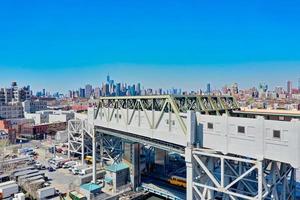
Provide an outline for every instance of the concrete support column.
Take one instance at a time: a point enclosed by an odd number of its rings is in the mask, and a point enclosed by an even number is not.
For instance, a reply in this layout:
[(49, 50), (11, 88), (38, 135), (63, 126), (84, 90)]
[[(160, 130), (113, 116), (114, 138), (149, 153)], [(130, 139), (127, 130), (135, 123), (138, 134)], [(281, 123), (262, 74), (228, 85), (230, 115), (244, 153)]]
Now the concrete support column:
[(81, 160), (83, 166), (85, 163), (84, 156), (85, 158), (85, 153), (84, 149), (85, 145), (85, 139), (84, 134), (85, 136), (83, 129), (83, 121), (79, 122), (81, 123), (81, 128), (80, 132), (81, 134), (82, 142), (81, 146), (82, 144), (81, 149)]
[(99, 144), (100, 148), (100, 166), (103, 167), (104, 166), (103, 151), (103, 147), (104, 149), (103, 144), (103, 135), (101, 132), (100, 137), (100, 141), (99, 139), (100, 145)]
[(262, 199), (263, 195), (263, 167), (261, 159), (260, 162), (259, 160), (257, 164), (258, 168), (258, 197), (257, 195), (258, 199)]
[(196, 120), (196, 116), (195, 112), (191, 111), (188, 111), (187, 114), (187, 138), (186, 136), (187, 147), (185, 148), (185, 152), (186, 172), (187, 175), (186, 180), (187, 185), (186, 190), (186, 199), (189, 200), (193, 200), (193, 175), (194, 177), (193, 171), (194, 173), (193, 166), (193, 161), (192, 163), (193, 157), (192, 153), (193, 149), (194, 144), (195, 146), (196, 124), (197, 124)]
[(155, 169), (158, 176), (163, 175), (161, 176), (165, 176), (167, 172), (168, 156), (168, 152), (162, 149), (156, 148), (155, 149), (155, 159), (154, 161), (155, 165)]
[(96, 159), (96, 132), (93, 126), (93, 131), (92, 136), (93, 134), (92, 143), (92, 156), (93, 160), (91, 161), (93, 161), (92, 166), (93, 164), (93, 183), (96, 183), (97, 178)]
[(68, 159), (70, 159), (71, 155), (70, 149), (71, 149), (70, 133), (70, 123), (72, 122), (68, 122)]
[(190, 147), (186, 147), (185, 149), (185, 153), (186, 171), (186, 184), (187, 182), (186, 189), (186, 199), (189, 200), (193, 200), (193, 173), (192, 156), (192, 148)]
[(133, 179), (133, 184), (132, 184), (135, 191), (140, 185), (141, 181), (140, 163), (140, 145), (139, 143), (135, 143), (133, 144), (132, 145), (132, 166), (133, 170), (132, 168), (133, 175), (132, 173)]

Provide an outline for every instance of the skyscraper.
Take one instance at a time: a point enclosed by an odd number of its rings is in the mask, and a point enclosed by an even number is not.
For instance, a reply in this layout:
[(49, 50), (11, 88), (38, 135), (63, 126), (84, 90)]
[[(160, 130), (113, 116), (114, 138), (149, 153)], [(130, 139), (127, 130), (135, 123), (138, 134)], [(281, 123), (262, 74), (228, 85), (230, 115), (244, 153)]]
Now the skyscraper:
[(141, 95), (141, 83), (137, 83), (136, 93), (137, 95)]
[(287, 81), (287, 93), (290, 94), (291, 94), (292, 88), (292, 82), (291, 81)]
[(93, 90), (92, 85), (88, 84), (85, 86), (85, 96), (86, 98), (90, 98), (90, 96), (91, 96), (93, 91), (91, 90)]
[(94, 90), (94, 95), (97, 99), (98, 98), (101, 96), (101, 89), (98, 87), (97, 86)]
[(79, 97), (83, 98), (86, 97), (85, 92), (86, 92), (84, 88), (80, 88), (79, 91)]
[(107, 78), (107, 83), (110, 84), (110, 77), (108, 73)]
[(121, 96), (121, 83), (117, 83), (116, 86), (116, 96)]
[(206, 93), (209, 94), (211, 93), (211, 87), (210, 83), (207, 84)]
[(109, 84), (105, 83), (107, 84), (103, 84), (102, 87), (102, 95), (105, 96), (110, 96), (109, 89)]
[(298, 80), (298, 89), (300, 93), (300, 77)]

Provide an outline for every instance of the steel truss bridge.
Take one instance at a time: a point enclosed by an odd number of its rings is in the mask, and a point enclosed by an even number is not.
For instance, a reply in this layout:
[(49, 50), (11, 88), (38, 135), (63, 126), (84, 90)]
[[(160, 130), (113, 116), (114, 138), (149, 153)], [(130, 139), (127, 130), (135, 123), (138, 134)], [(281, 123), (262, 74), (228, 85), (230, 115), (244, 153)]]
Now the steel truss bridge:
[[(296, 194), (296, 170), (300, 165), (300, 124), (299, 120), (284, 121), (266, 120), (262, 117), (251, 118), (233, 117), (233, 112), (239, 110), (239, 106), (234, 98), (229, 96), (178, 96), (165, 95), (159, 96), (111, 97), (100, 98), (96, 107), (89, 109), (87, 119), (70, 121), (69, 126), (69, 135), (78, 135), (74, 137), (70, 136), (71, 143), (79, 140), (76, 150), (73, 145), (69, 145), (70, 150), (75, 152), (81, 149), (83, 156), (86, 152), (93, 153), (94, 168), (95, 170), (97, 160), (103, 165), (105, 159), (114, 162), (119, 162), (123, 151), (121, 142), (112, 142), (117, 138), (140, 144), (149, 145), (162, 150), (177, 152), (185, 156), (187, 179), (186, 199), (229, 199), (233, 200), (244, 199), (254, 200), (259, 199), (295, 199)], [(81, 133), (86, 133), (90, 138), (90, 142), (85, 149), (84, 137)], [(82, 123), (82, 129), (75, 130), (72, 123)], [(140, 185), (139, 178), (135, 178), (135, 185)], [(111, 142), (104, 142), (108, 137)], [(95, 182), (96, 177), (94, 169), (94, 180)]]

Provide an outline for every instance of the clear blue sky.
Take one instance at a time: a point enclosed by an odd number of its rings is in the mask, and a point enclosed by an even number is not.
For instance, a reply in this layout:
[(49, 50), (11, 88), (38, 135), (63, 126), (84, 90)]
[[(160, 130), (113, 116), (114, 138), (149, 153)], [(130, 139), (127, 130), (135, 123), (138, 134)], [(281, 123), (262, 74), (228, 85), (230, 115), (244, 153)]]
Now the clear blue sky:
[(286, 80), (291, 79), (295, 83), (300, 74), (300, 0), (229, 0), (223, 1), (183, 0), (153, 0), (149, 1), (137, 0), (80, 0), (35, 0), (2, 0), (0, 6), (0, 86), (7, 86), (13, 79), (25, 85), (31, 84), (35, 90), (45, 88), (51, 91), (75, 89), (86, 83), (99, 84), (104, 80), (107, 73), (119, 81), (141, 82), (147, 87), (178, 87), (195, 89), (205, 87), (206, 82), (211, 82), (213, 87), (239, 82), (244, 87), (255, 85), (262, 81), (267, 82), (272, 86), (277, 85), (285, 85)]

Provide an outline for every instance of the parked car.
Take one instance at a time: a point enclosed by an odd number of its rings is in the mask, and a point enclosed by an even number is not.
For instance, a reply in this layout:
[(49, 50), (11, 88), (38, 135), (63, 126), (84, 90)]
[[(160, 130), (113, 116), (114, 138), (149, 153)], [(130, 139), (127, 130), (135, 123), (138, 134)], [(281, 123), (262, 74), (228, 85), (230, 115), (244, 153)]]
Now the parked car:
[(58, 153), (62, 153), (63, 151), (64, 150), (60, 148), (56, 148), (56, 152)]
[(36, 163), (35, 166), (37, 169), (41, 169), (42, 168), (42, 164), (40, 163)]
[(53, 172), (57, 170), (53, 167), (49, 166), (48, 169), (49, 172)]
[(27, 162), (27, 165), (32, 165), (36, 164), (36, 161), (35, 160), (31, 160)]
[(52, 184), (49, 182), (45, 182), (44, 185), (44, 187), (48, 187)]
[(53, 147), (49, 147), (48, 149), (50, 153), (54, 154), (55, 153), (55, 149), (57, 148)]

